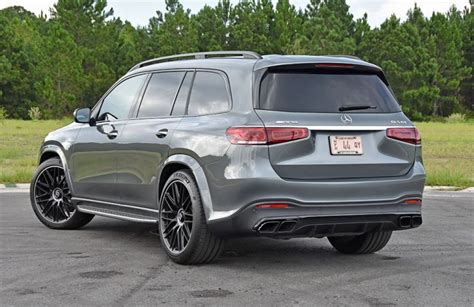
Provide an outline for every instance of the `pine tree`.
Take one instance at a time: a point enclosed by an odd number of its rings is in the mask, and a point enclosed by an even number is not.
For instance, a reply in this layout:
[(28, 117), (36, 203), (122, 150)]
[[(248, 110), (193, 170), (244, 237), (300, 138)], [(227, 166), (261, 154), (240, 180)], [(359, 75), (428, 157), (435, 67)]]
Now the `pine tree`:
[(166, 0), (166, 11), (164, 14), (157, 10), (157, 16), (150, 19), (149, 27), (150, 37), (150, 44), (152, 48), (152, 52), (154, 56), (160, 56), (177, 54), (198, 51), (198, 35), (197, 28), (194, 21), (190, 16), (191, 15), (190, 10), (185, 10), (182, 5), (178, 0)]
[(349, 12), (349, 8), (344, 0), (311, 0), (305, 11), (305, 19), (303, 26), (302, 33), (296, 41), (299, 51), (304, 54), (346, 54), (351, 55), (355, 53), (355, 41), (353, 36), (355, 24), (352, 20), (352, 16)]
[(278, 0), (275, 11), (274, 32), (274, 49), (276, 53), (287, 54), (293, 53), (293, 47), (295, 39), (297, 35), (301, 30), (302, 22), (301, 18), (295, 8), (295, 6), (290, 4), (289, 0)]
[(436, 116), (447, 116), (455, 111), (473, 114), (473, 93), (474, 45), (473, 40), (474, 14), (470, 6), (461, 11), (454, 7), (447, 12), (426, 17), (417, 5), (408, 11), (406, 21), (402, 22), (395, 16), (389, 16), (378, 28), (369, 26), (367, 14), (355, 21), (345, 0), (311, 0), (304, 10), (298, 10), (287, 0), (276, 0), (274, 6), (270, 0), (244, 0), (233, 6), (229, 0), (221, 0), (214, 6), (206, 5), (194, 15), (177, 0), (166, 0), (166, 11), (156, 13), (145, 27), (136, 27), (113, 16), (113, 10), (107, 8), (107, 0), (58, 0), (51, 10), (50, 18), (35, 15), (21, 7), (11, 7), (0, 10), (0, 104), (13, 117), (26, 118), (28, 109), (33, 106), (39, 106), (46, 117), (60, 117), (69, 114), (76, 106), (93, 105), (106, 90), (135, 63), (148, 58), (196, 51), (219, 50), (253, 50), (263, 54), (272, 53), (295, 54), (354, 54), (383, 68), (403, 109), (412, 119), (421, 120)]

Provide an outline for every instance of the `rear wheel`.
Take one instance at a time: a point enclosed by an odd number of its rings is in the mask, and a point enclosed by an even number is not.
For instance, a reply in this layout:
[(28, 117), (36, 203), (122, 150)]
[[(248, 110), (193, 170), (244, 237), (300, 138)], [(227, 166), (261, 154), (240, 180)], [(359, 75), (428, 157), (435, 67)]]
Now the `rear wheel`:
[(32, 207), (37, 218), (45, 225), (54, 229), (75, 229), (83, 226), (91, 221), (94, 215), (78, 212), (71, 202), (71, 193), (66, 179), (66, 175), (60, 160), (56, 158), (52, 158), (40, 164), (35, 173), (30, 188), (30, 198)]
[(161, 195), (159, 219), (159, 232), (162, 245), (170, 258), (174, 261), (181, 264), (192, 264), (207, 263), (212, 261), (220, 255), (222, 248), (222, 239), (214, 235), (208, 228), (205, 217), (198, 188), (192, 173), (188, 170), (181, 170), (172, 174), (165, 184)]
[(334, 248), (340, 252), (346, 254), (367, 254), (376, 252), (382, 249), (388, 242), (392, 234), (391, 230), (386, 232), (376, 232), (366, 233), (362, 235), (354, 236), (327, 237), (329, 241)]

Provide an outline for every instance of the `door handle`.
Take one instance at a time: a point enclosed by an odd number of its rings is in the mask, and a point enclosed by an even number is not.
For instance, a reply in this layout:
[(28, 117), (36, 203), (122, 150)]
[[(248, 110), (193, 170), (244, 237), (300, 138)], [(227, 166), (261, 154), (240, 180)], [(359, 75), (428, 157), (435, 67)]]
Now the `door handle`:
[(107, 133), (107, 137), (110, 139), (114, 139), (118, 136), (118, 132), (117, 130), (113, 130)]
[(168, 133), (168, 129), (163, 129), (159, 130), (156, 134), (156, 135), (158, 138), (162, 138), (166, 137)]

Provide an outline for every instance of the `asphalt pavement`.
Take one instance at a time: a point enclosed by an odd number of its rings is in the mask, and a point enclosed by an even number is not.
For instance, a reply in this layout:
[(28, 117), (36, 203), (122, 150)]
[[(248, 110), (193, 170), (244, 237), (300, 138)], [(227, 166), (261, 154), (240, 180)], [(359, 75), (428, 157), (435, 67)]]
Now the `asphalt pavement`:
[(4, 189), (0, 193), (0, 305), (94, 306), (99, 305), (129, 306), (165, 305), (233, 305), (237, 306), (274, 305), (347, 305), (384, 306), (403, 305), (474, 306), (474, 193), (462, 192), (426, 192), (423, 204), (424, 224), (418, 229), (396, 232), (384, 250), (372, 255), (350, 256), (337, 253), (325, 239), (304, 239), (278, 240), (259, 238), (229, 240), (221, 257), (213, 264), (197, 266), (181, 266), (170, 261), (161, 247), (154, 226), (97, 217), (87, 226), (79, 230), (58, 231), (45, 228), (33, 215), (27, 192)]

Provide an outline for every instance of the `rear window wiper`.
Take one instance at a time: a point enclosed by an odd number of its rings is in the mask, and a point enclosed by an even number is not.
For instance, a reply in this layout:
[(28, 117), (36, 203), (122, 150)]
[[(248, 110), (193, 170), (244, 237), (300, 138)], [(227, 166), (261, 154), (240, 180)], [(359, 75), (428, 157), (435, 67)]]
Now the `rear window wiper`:
[(351, 105), (353, 106), (345, 105), (347, 106), (343, 106), (339, 107), (339, 111), (343, 111), (358, 110), (372, 109), (376, 109), (377, 108), (376, 106), (368, 105)]

